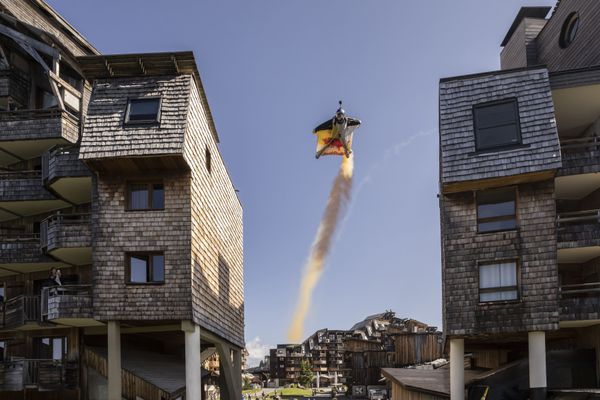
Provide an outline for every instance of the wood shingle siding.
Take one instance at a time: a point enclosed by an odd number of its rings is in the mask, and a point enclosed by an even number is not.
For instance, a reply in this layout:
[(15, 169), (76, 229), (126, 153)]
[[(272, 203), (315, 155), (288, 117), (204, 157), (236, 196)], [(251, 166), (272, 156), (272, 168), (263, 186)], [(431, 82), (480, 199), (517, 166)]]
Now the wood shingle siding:
[[(80, 158), (84, 160), (105, 158), (168, 155), (182, 155), (186, 122), (191, 76), (187, 75), (173, 76), (140, 77), (96, 80), (86, 117), (80, 151)], [(160, 123), (154, 124), (124, 125), (128, 99), (133, 98), (161, 96)]]
[[(600, 25), (598, 21), (600, 17), (600, 2), (587, 0), (561, 0), (553, 15), (537, 38), (538, 50), (538, 64), (546, 65), (550, 71), (556, 71), (600, 65), (600, 42), (598, 38), (600, 34)], [(577, 34), (572, 43), (566, 48), (561, 48), (559, 42), (560, 35), (565, 20), (573, 11), (579, 14), (580, 22)]]
[(536, 37), (547, 22), (545, 19), (535, 18), (524, 18), (519, 25), (504, 48), (501, 53), (501, 69), (509, 69), (537, 65), (537, 48)]
[(72, 143), (76, 143), (79, 137), (79, 123), (77, 118), (67, 112), (58, 110), (26, 110), (18, 111), (0, 112), (0, 141), (34, 140), (55, 139), (63, 139), (65, 144)]
[[(542, 68), (499, 71), (466, 77), (444, 79), (440, 83), (440, 135), (441, 157), (441, 182), (443, 186), (450, 184), (553, 170), (561, 167), (560, 149), (547, 70)], [(473, 107), (477, 104), (507, 99), (516, 98), (518, 103), (520, 129), (522, 144), (511, 149), (501, 149), (497, 151), (477, 152), (475, 145), (475, 137), (473, 117)]]
[[(163, 177), (165, 210), (147, 211), (126, 211), (127, 177), (100, 176), (97, 181), (97, 195), (93, 207), (93, 252), (94, 318), (100, 320), (191, 320), (190, 244), (191, 240), (189, 175)], [(164, 255), (165, 284), (131, 285), (126, 283), (126, 252), (152, 252), (163, 251)]]
[[(518, 185), (517, 215), (519, 227), (515, 230), (493, 233), (477, 234), (477, 216), (474, 192), (444, 195), (442, 199), (442, 234), (444, 257), (443, 265), (444, 319), (444, 332), (448, 335), (481, 335), (558, 329), (558, 273), (556, 253), (556, 241), (554, 187), (553, 181)], [(479, 277), (478, 262), (516, 260), (518, 267), (519, 300), (511, 302), (479, 303)]]
[[(189, 113), (184, 152), (184, 156), (192, 171), (191, 183), (192, 253), (192, 296), (194, 319), (202, 326), (237, 345), (244, 347), (244, 296), (243, 273), (243, 231), (242, 208), (215, 141), (195, 81), (191, 80), (191, 84)], [(207, 170), (205, 163), (206, 148), (211, 155), (211, 171)]]

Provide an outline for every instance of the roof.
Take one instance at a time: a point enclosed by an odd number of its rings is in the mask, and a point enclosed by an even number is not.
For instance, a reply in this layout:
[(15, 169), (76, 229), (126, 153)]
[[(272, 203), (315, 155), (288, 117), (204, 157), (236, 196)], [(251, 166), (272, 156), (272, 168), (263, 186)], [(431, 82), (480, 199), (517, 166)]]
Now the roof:
[[(382, 374), (388, 379), (408, 390), (426, 393), (441, 397), (445, 397), (449, 398), (450, 394), (450, 372), (449, 368), (428, 369), (388, 368), (382, 368)], [(465, 386), (481, 374), (481, 371), (465, 370)]]
[(462, 75), (440, 78), (439, 82), (442, 83), (459, 80), (470, 79), (488, 76), (493, 75), (497, 75), (508, 74), (523, 71), (533, 70), (540, 69), (547, 69), (545, 65), (531, 65), (533, 66), (520, 67), (509, 69), (504, 69), (474, 73)]
[(82, 71), (87, 79), (106, 79), (128, 77), (188, 74), (192, 75), (199, 89), (203, 105), (215, 140), (219, 142), (218, 135), (197, 67), (192, 50), (183, 52), (145, 53), (124, 54), (79, 56), (77, 60)]
[(519, 25), (523, 19), (528, 18), (533, 18), (544, 19), (552, 8), (553, 7), (544, 6), (542, 7), (521, 7), (518, 13), (508, 31), (501, 44), (502, 48), (506, 45)]

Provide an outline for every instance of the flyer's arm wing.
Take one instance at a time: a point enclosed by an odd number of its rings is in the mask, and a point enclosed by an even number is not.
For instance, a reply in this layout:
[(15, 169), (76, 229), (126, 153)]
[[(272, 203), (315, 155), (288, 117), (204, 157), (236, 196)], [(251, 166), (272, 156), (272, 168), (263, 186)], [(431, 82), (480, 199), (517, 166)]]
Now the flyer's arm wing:
[(333, 126), (333, 121), (334, 120), (330, 119), (315, 127), (317, 128), (314, 128), (313, 133), (317, 133), (319, 131), (327, 130), (331, 130)]
[(358, 119), (352, 118), (353, 117), (348, 117), (347, 124), (349, 126), (356, 126), (356, 127), (360, 125), (361, 123), (362, 122)]

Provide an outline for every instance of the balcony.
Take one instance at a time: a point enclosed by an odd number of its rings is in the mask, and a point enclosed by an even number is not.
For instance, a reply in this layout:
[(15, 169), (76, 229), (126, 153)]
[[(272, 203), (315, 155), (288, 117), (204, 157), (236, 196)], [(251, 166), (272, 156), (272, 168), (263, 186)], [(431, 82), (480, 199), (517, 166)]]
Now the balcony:
[(563, 176), (596, 173), (600, 172), (600, 137), (596, 136), (590, 136), (581, 138), (565, 139), (561, 140), (561, 147), (563, 167), (558, 171), (557, 176)]
[(600, 282), (586, 282), (588, 283), (570, 284), (561, 286), (560, 314), (561, 326), (570, 327), (581, 327), (598, 323), (600, 320)]
[(34, 110), (6, 111), (0, 112), (0, 149), (4, 155), (0, 160), (0, 166), (6, 166), (19, 160), (25, 160), (40, 156), (49, 149), (57, 145), (75, 144), (79, 136), (79, 122), (77, 118), (68, 112), (55, 109), (36, 109)]
[(55, 266), (60, 266), (60, 263), (48, 256), (42, 253), (40, 246), (40, 236), (33, 234), (32, 235), (9, 237), (0, 237), (0, 277), (22, 273), (26, 273), (47, 270)]
[[(0, 363), (0, 392), (5, 391), (22, 391), (28, 388), (36, 387), (39, 391), (57, 391), (63, 389), (73, 389), (77, 387), (79, 383), (79, 368), (77, 362), (65, 362), (57, 360), (45, 359), (18, 359)], [(60, 392), (65, 395), (68, 393)]]
[(41, 175), (41, 171), (4, 171), (0, 172), (0, 210), (0, 222), (21, 217), (31, 216), (50, 211), (66, 207), (70, 204), (62, 200), (58, 199), (43, 186)]
[[(558, 214), (557, 219), (557, 239), (559, 251), (563, 249), (573, 249), (600, 246), (600, 209), (587, 210), (570, 212), (563, 212)], [(564, 253), (575, 252), (575, 250), (562, 252)], [(583, 260), (575, 260), (579, 262)]]
[(92, 260), (91, 247), (91, 235), (90, 214), (62, 214), (58, 213), (47, 218), (40, 223), (40, 244), (42, 249), (54, 258), (75, 265), (86, 265), (90, 264)]
[(53, 192), (62, 198), (74, 204), (84, 204), (91, 202), (92, 182), (92, 174), (78, 157), (79, 153), (77, 149), (73, 147), (58, 146), (45, 153), (42, 157), (42, 178), (45, 185)]
[(91, 285), (65, 285), (65, 286), (45, 288), (42, 290), (41, 301), (41, 316), (43, 320), (63, 325), (79, 327), (102, 325), (93, 319), (92, 296)]
[(40, 296), (25, 296), (21, 295), (7, 300), (4, 304), (4, 329), (19, 329), (23, 330), (40, 328), (41, 317), (40, 308), (41, 310)]

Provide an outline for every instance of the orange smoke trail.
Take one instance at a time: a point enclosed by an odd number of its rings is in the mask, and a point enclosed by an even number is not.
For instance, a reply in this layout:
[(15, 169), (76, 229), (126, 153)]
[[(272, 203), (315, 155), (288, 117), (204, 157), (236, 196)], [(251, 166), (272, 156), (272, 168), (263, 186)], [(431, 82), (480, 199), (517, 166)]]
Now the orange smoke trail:
[(299, 343), (302, 339), (305, 319), (311, 304), (312, 293), (321, 276), (323, 265), (329, 253), (335, 231), (344, 209), (350, 198), (352, 184), (353, 166), (353, 159), (352, 154), (349, 158), (343, 157), (339, 172), (334, 181), (324, 213), (309, 255), (300, 287), (300, 293), (298, 303), (288, 333), (288, 340), (292, 343)]

